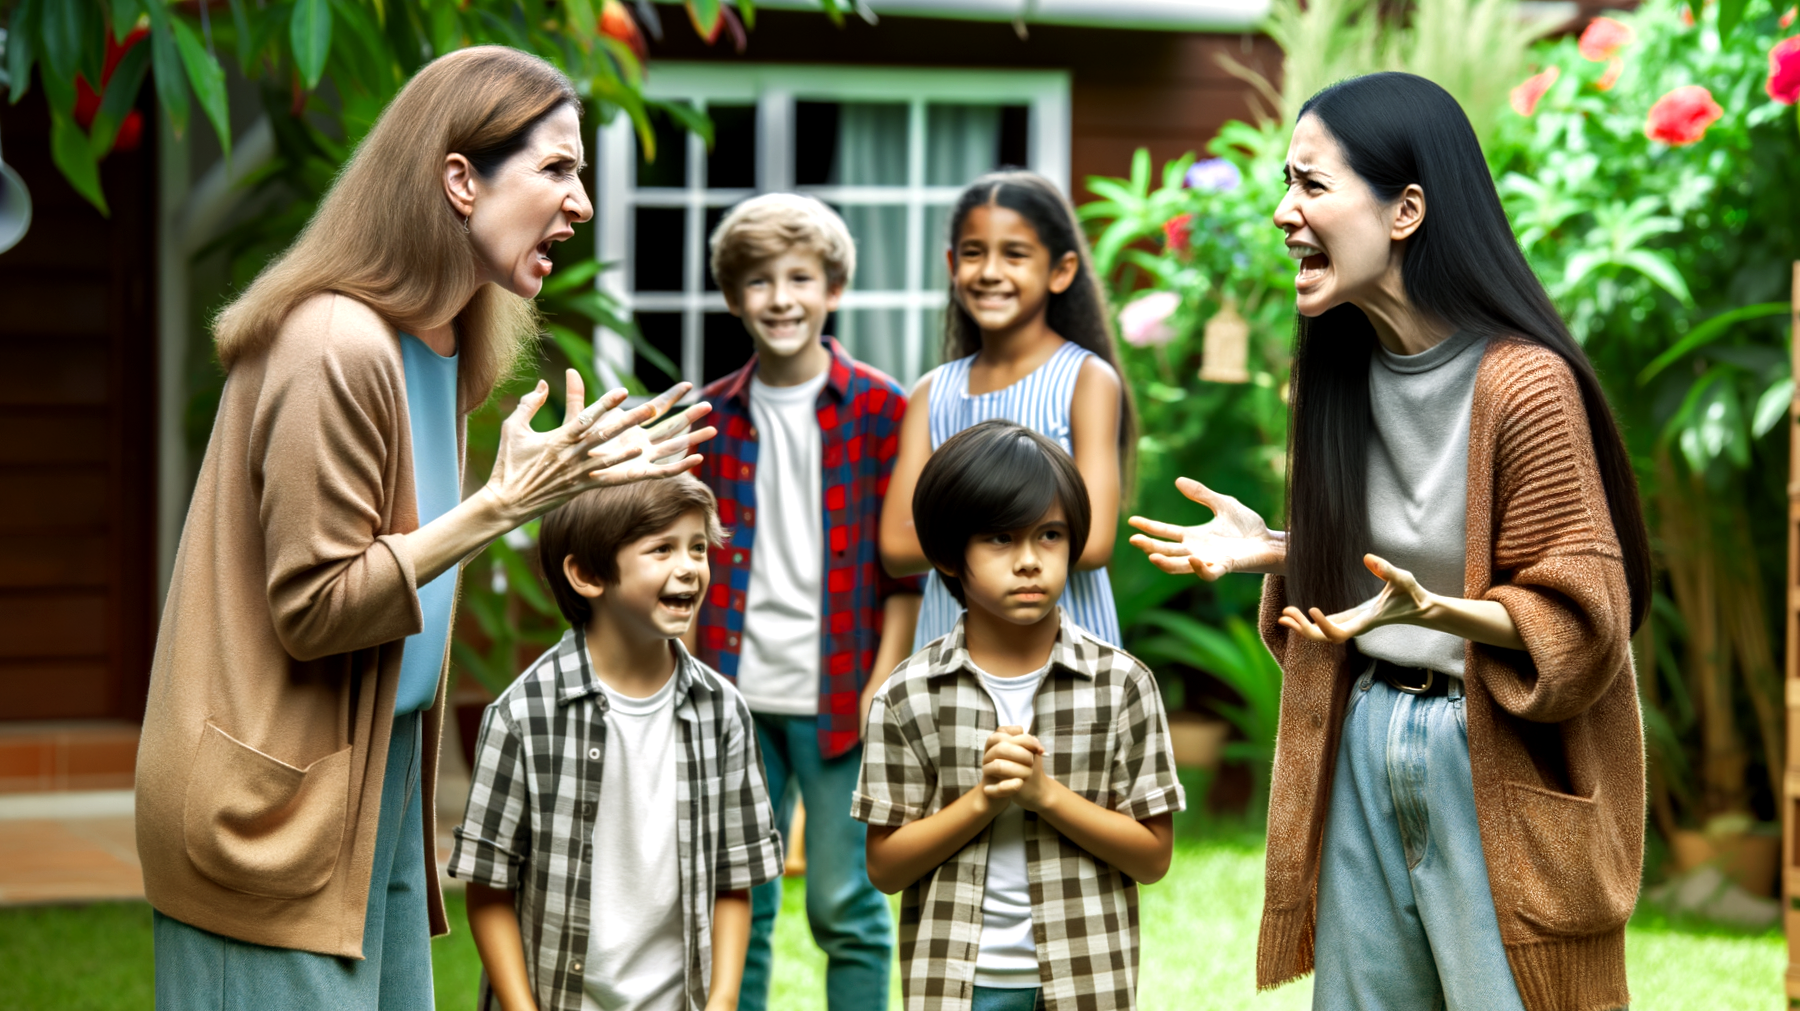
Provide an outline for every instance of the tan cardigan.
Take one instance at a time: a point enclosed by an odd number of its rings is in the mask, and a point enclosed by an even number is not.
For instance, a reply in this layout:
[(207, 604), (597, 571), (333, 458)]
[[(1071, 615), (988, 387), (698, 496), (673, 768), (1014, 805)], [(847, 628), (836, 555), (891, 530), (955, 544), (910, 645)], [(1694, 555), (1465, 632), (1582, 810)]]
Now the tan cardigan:
[[(400, 534), (418, 528), (402, 355), (396, 330), (360, 301), (324, 293), (298, 306), (268, 347), (239, 359), (230, 371), (186, 522), (161, 622), (137, 767), (137, 841), (147, 896), (157, 910), (191, 925), (249, 942), (360, 959), (380, 802), (404, 638), (422, 629), (413, 561)], [(441, 673), (435, 705), (423, 716), (423, 836), (432, 934), (448, 932), (439, 888), (433, 811), (446, 682)]]
[[(1478, 822), (1503, 943), (1527, 1011), (1598, 1011), (1627, 1005), (1623, 928), (1634, 907), (1640, 878), (1645, 810), (1643, 734), (1630, 651), (1628, 590), (1579, 390), (1565, 362), (1548, 350), (1518, 341), (1493, 340), (1476, 379), (1469, 447), (1465, 597), (1501, 601), (1527, 644), (1526, 653), (1470, 644), (1466, 656), (1467, 733)], [(1312, 970), (1318, 866), (1339, 735), (1354, 671), (1345, 647), (1309, 642), (1276, 623), (1287, 598), (1283, 578), (1270, 576), (1264, 583), (1260, 633), (1285, 672), (1270, 805), (1265, 905), (1258, 951), (1258, 985), (1269, 988)]]

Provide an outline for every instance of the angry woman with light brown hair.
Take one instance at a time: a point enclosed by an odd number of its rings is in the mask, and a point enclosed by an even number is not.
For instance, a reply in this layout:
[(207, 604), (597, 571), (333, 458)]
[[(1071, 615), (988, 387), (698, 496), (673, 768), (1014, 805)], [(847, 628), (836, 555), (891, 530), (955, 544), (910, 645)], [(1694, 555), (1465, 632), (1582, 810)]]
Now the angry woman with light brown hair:
[(159, 631), (137, 774), (137, 842), (155, 921), (157, 1007), (162, 1008), (432, 1008), (429, 937), (447, 930), (435, 865), (434, 793), (459, 562), (585, 489), (683, 473), (700, 460), (688, 450), (714, 433), (691, 427), (708, 409), (700, 404), (646, 431), (687, 386), (627, 411), (619, 389), (585, 407), (581, 380), (569, 371), (565, 423), (541, 434), (528, 424), (549, 396), (541, 381), (503, 424), (496, 462), (487, 483), (463, 497), (464, 422), (536, 336), (532, 299), (552, 269), (551, 250), (593, 213), (579, 175), (584, 162), (579, 98), (564, 74), (534, 56), (491, 45), (452, 53), (424, 67), (391, 102), (326, 195), (307, 229), (215, 321), (217, 352), (229, 374), (186, 523)]

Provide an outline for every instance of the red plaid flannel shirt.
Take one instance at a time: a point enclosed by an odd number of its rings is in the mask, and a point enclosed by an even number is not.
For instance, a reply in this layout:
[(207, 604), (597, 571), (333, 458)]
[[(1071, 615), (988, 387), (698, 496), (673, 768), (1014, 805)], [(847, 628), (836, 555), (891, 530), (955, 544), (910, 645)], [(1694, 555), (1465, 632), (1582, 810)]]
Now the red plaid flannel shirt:
[[(880, 371), (851, 358), (833, 338), (824, 339), (831, 354), (828, 379), (819, 396), (817, 414), (821, 435), (825, 561), (817, 731), (822, 754), (829, 759), (850, 751), (860, 741), (860, 695), (868, 680), (880, 640), (885, 599), (896, 592), (921, 592), (918, 578), (894, 579), (883, 570), (878, 555), (878, 524), (897, 449), (907, 399), (898, 384)], [(745, 605), (758, 529), (755, 495), (756, 434), (749, 415), (749, 387), (758, 363), (754, 356), (743, 368), (707, 386), (701, 394), (715, 409), (709, 420), (721, 433), (707, 445), (697, 475), (717, 496), (720, 518), (730, 533), (724, 546), (711, 552), (712, 582), (699, 616), (699, 657), (735, 683), (741, 650)]]

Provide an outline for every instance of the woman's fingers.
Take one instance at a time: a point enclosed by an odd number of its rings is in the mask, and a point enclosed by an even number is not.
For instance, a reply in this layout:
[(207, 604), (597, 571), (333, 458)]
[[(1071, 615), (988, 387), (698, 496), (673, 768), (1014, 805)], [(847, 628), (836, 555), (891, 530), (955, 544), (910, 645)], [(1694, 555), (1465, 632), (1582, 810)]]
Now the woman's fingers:
[(1148, 554), (1161, 554), (1167, 556), (1185, 556), (1189, 554), (1189, 550), (1185, 545), (1178, 542), (1157, 539), (1141, 534), (1134, 534), (1129, 539), (1129, 543)]
[[(1327, 616), (1317, 607), (1309, 609), (1314, 622), (1329, 641), (1341, 643), (1350, 639), (1355, 634), (1351, 627), (1358, 616), (1356, 610), (1335, 616)], [(1340, 625), (1339, 620), (1346, 624)]]
[(1158, 553), (1150, 553), (1147, 557), (1150, 562), (1164, 572), (1173, 575), (1185, 575), (1193, 573), (1190, 556), (1170, 556)]
[(566, 425), (573, 438), (579, 440), (593, 437), (595, 427), (609, 421), (608, 415), (628, 397), (627, 391), (622, 388), (616, 388), (604, 394), (577, 414), (570, 416)]
[(659, 441), (667, 439), (682, 430), (691, 426), (712, 411), (711, 404), (702, 402), (664, 420), (651, 427), (648, 434), (652, 441)]
[(1132, 516), (1128, 521), (1129, 525), (1151, 536), (1166, 541), (1179, 542), (1184, 539), (1187, 528), (1141, 516)]
[(688, 393), (692, 388), (692, 383), (681, 381), (650, 400), (647, 405), (651, 408), (650, 418), (660, 417), (676, 402)]
[(531, 391), (522, 396), (508, 420), (517, 422), (529, 426), (529, 421), (543, 405), (548, 395), (548, 384), (541, 379)]
[(570, 367), (565, 374), (565, 423), (572, 421), (581, 414), (585, 403), (585, 385), (578, 371)]
[(1178, 477), (1175, 482), (1178, 490), (1190, 500), (1207, 507), (1215, 512), (1219, 511), (1220, 496), (1209, 488), (1198, 481), (1185, 477)]

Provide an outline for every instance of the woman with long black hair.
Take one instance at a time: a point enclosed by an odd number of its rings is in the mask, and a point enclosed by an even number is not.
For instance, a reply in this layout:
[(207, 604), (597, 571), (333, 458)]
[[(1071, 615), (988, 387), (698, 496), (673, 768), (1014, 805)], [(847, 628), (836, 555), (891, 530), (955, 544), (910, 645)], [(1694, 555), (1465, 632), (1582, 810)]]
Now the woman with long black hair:
[(1315, 969), (1314, 1008), (1597, 1011), (1627, 1004), (1623, 929), (1636, 901), (1644, 826), (1643, 743), (1629, 643), (1650, 599), (1648, 541), (1628, 456), (1593, 369), (1518, 250), (1468, 118), (1445, 90), (1417, 76), (1389, 72), (1346, 80), (1315, 95), (1300, 112), (1285, 165), (1289, 189), (1274, 217), (1299, 265), (1288, 472), (1289, 530), (1274, 531), (1239, 501), (1182, 478), (1182, 491), (1216, 515), (1190, 528), (1133, 517), (1134, 541), (1162, 570), (1214, 580), (1229, 572), (1265, 573), (1260, 633), (1285, 672), (1270, 810), (1266, 897), (1258, 954), (1258, 986), (1274, 986)]

